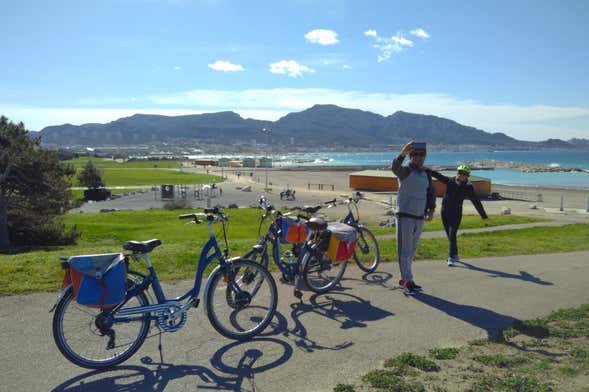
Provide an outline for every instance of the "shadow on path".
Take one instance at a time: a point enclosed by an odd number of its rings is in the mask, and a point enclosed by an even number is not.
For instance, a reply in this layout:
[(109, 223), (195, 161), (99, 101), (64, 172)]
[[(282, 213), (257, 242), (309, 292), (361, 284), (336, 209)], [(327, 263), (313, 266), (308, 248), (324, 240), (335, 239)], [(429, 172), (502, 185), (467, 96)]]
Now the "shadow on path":
[(458, 304), (424, 293), (419, 293), (413, 296), (414, 299), (441, 311), (452, 317), (463, 321), (486, 331), (489, 339), (493, 341), (498, 341), (501, 337), (501, 331), (513, 324), (516, 320), (515, 318), (501, 314), (485, 308), (475, 306)]
[(136, 392), (143, 391), (160, 392), (166, 390), (171, 381), (193, 376), (197, 378), (188, 390), (199, 389), (234, 391), (256, 391), (255, 374), (280, 366), (290, 359), (293, 352), (292, 347), (287, 343), (273, 338), (258, 338), (248, 342), (234, 342), (223, 347), (216, 352), (210, 360), (212, 366), (218, 373), (204, 366), (194, 365), (176, 365), (164, 362), (163, 358), (159, 363), (155, 363), (151, 357), (144, 357), (140, 360), (145, 366), (120, 366), (108, 370), (92, 371), (75, 377), (54, 388), (53, 392), (103, 392), (107, 391), (124, 392)]
[(451, 268), (464, 268), (476, 271), (487, 273), (489, 277), (498, 278), (504, 278), (517, 279), (541, 285), (553, 285), (552, 282), (545, 281), (525, 271), (519, 271), (519, 275), (496, 270), (488, 269), (479, 267), (472, 264), (467, 263), (463, 261), (459, 261)]

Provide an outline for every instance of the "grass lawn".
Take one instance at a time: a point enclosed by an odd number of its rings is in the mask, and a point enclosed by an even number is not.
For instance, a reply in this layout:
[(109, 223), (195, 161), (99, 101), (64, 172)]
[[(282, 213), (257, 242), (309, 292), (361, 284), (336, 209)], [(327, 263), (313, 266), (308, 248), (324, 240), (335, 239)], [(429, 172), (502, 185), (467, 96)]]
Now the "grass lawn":
[[(489, 220), (483, 220), (477, 215), (464, 215), (461, 222), (460, 229), (468, 229), (490, 227), (538, 222), (548, 221), (548, 219), (511, 215), (491, 215)], [(424, 231), (444, 231), (442, 220), (440, 219), (435, 219), (424, 224)], [(370, 228), (374, 235), (388, 235), (395, 234), (395, 229), (391, 227)]]
[[(178, 170), (181, 164), (180, 161), (165, 160), (157, 161), (140, 161), (118, 162), (109, 159), (99, 158), (92, 158), (93, 163), (99, 168), (107, 187), (128, 186), (147, 186), (165, 184), (193, 184), (216, 183), (223, 182), (223, 178), (219, 176), (182, 172)], [(82, 157), (63, 162), (73, 164), (78, 174), (90, 158)], [(73, 199), (83, 199), (83, 190), (73, 190)], [(118, 194), (130, 191), (133, 189), (112, 189), (112, 194)], [(71, 187), (78, 187), (77, 174), (71, 178)]]
[(80, 157), (62, 162), (72, 164), (77, 169), (83, 168), (89, 160), (93, 161), (94, 165), (100, 169), (111, 168), (168, 168), (177, 169), (181, 166), (181, 162), (177, 160), (158, 160), (154, 161), (146, 160), (137, 160), (122, 162), (118, 162), (111, 159), (100, 158)]
[(458, 390), (474, 392), (495, 391), (531, 392), (552, 391), (589, 391), (587, 382), (589, 374), (589, 303), (576, 308), (558, 310), (543, 318), (525, 321), (517, 321), (502, 333), (502, 339), (498, 342), (483, 340), (474, 341), (467, 346), (455, 348), (434, 348), (424, 355), (405, 353), (385, 361), (384, 368), (370, 371), (353, 384), (339, 384), (332, 390), (336, 392), (373, 391), (397, 391), (401, 392)]
[[(51, 290), (59, 288), (63, 272), (59, 266), (59, 258), (80, 254), (111, 253), (122, 251), (122, 244), (129, 240), (144, 240), (155, 238), (161, 239), (164, 244), (153, 251), (152, 258), (159, 276), (164, 279), (190, 278), (194, 276), (200, 248), (208, 240), (206, 225), (185, 225), (185, 221), (178, 220), (177, 215), (193, 210), (152, 210), (148, 211), (120, 211), (109, 213), (85, 213), (65, 215), (65, 221), (68, 226), (76, 225), (82, 235), (77, 245), (50, 247), (10, 255), (0, 254), (0, 293), (10, 293), (43, 290)], [(543, 227), (463, 235), (458, 238), (462, 257), (474, 257), (572, 251), (589, 249), (589, 225), (578, 224), (561, 227)], [(229, 217), (228, 236), (231, 255), (236, 256), (243, 254), (256, 242), (260, 210), (254, 209), (227, 209)], [(417, 259), (445, 259), (448, 245), (445, 238), (422, 239), (418, 250)], [(397, 259), (395, 239), (379, 240), (382, 258), (386, 261)], [(215, 232), (220, 234), (221, 226), (215, 225)]]

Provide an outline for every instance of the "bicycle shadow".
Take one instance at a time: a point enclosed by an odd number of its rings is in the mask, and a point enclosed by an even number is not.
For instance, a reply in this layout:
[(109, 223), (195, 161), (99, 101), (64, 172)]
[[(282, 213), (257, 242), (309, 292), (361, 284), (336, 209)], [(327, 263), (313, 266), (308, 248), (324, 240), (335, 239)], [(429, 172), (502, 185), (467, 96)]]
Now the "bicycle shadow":
[(376, 271), (374, 272), (364, 273), (361, 277), (361, 279), (345, 277), (341, 280), (347, 280), (360, 282), (362, 284), (368, 286), (380, 286), (385, 288), (389, 288), (386, 283), (391, 280), (393, 276), (393, 274), (387, 272), (381, 271)]
[(459, 261), (451, 268), (463, 268), (490, 274), (487, 276), (494, 278), (502, 278), (517, 279), (541, 285), (553, 285), (553, 282), (545, 281), (540, 278), (533, 275), (525, 271), (519, 271), (519, 275), (491, 269), (483, 268), (467, 263), (463, 261)]
[[(204, 366), (196, 365), (176, 365), (164, 362), (162, 356), (159, 363), (155, 363), (151, 357), (142, 357), (141, 362), (147, 366), (125, 365), (106, 370), (99, 370), (91, 371), (73, 378), (52, 389), (53, 392), (102, 392), (106, 391), (127, 392), (138, 392), (142, 391), (159, 392), (164, 391), (175, 380), (195, 376), (198, 380), (195, 388), (202, 389), (238, 391), (255, 391), (255, 375), (284, 364), (291, 358), (293, 351), (292, 347), (287, 343), (277, 339), (267, 338), (258, 338), (248, 342), (233, 342), (216, 351), (210, 361), (212, 366), (216, 371)], [(275, 345), (279, 346), (282, 352), (276, 359), (276, 351)], [(263, 345), (265, 350), (260, 349)]]
[(275, 318), (278, 323), (273, 323), (267, 328), (267, 332), (260, 336), (279, 334), (291, 340), (295, 346), (302, 350), (310, 353), (319, 350), (331, 350), (336, 351), (348, 348), (355, 343), (348, 341), (333, 345), (326, 345), (318, 342), (316, 338), (310, 337), (306, 325), (301, 321), (302, 317), (314, 314), (327, 318), (339, 323), (340, 329), (359, 328), (367, 327), (367, 322), (379, 320), (395, 314), (374, 306), (370, 302), (351, 294), (333, 290), (328, 293), (312, 295), (309, 299), (309, 303), (300, 302), (292, 303), (290, 316), (294, 324), (292, 328), (288, 328), (288, 322), (283, 315), (277, 312)]
[(488, 339), (494, 341), (500, 341), (502, 336), (502, 330), (512, 325), (517, 319), (510, 316), (504, 315), (488, 309), (476, 306), (459, 304), (431, 295), (422, 292), (415, 294), (412, 298), (447, 314), (450, 316), (463, 321), (486, 331)]

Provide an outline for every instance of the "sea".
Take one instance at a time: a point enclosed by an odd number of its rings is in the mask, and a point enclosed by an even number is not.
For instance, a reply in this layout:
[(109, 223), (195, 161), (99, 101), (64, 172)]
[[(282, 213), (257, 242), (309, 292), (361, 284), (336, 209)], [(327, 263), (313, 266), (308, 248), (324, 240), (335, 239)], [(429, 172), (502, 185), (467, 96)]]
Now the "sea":
[[(536, 166), (571, 168), (582, 169), (586, 172), (547, 172), (527, 173), (517, 169), (498, 168), (493, 170), (487, 170), (473, 171), (472, 175), (488, 178), (495, 184), (500, 184), (516, 186), (534, 186), (556, 188), (589, 189), (589, 151), (480, 151), (458, 152), (427, 152), (426, 165), (436, 165), (453, 166), (468, 161), (494, 161), (518, 163)], [(277, 167), (300, 166), (377, 166), (388, 167), (398, 152), (394, 151), (380, 152), (322, 152), (287, 154), (271, 155), (274, 161), (273, 165)]]

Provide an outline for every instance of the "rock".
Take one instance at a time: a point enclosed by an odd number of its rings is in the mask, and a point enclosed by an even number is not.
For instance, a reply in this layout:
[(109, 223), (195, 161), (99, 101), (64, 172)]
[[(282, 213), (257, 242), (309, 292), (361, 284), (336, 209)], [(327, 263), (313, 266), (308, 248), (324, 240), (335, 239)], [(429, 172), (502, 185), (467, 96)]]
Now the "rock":
[(241, 188), (241, 191), (244, 192), (251, 192), (252, 190), (251, 186), (247, 185), (249, 186), (245, 186)]
[(504, 215), (510, 215), (511, 213), (511, 209), (508, 207), (502, 207), (501, 214)]
[(389, 216), (393, 216), (395, 215), (395, 211), (393, 210), (390, 210), (386, 211), (385, 215)]
[(536, 204), (532, 204), (531, 206), (530, 204), (530, 209), (535, 209), (533, 210), (538, 209), (537, 205)]

